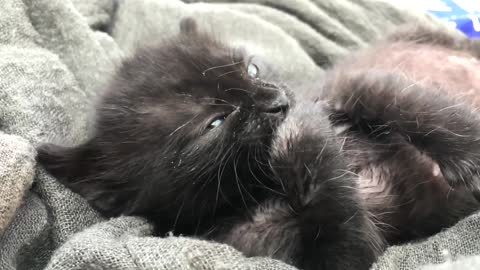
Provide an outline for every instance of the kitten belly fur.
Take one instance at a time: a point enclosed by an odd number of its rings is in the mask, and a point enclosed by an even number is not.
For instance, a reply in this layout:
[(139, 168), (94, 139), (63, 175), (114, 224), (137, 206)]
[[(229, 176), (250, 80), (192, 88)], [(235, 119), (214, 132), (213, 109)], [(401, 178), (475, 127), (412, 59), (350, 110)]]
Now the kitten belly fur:
[[(437, 163), (424, 153), (399, 136), (393, 140), (395, 147), (384, 147), (381, 140), (350, 130), (351, 125), (339, 124), (337, 134), (342, 141), (343, 149), (349, 161), (349, 170), (358, 175), (356, 179), (361, 198), (377, 225), (384, 233), (387, 240), (392, 243), (406, 241), (434, 233), (439, 229), (433, 224), (441, 215), (441, 210), (461, 205), (460, 201), (470, 204), (476, 203), (471, 193), (462, 188), (452, 188), (444, 178)], [(340, 70), (349, 70), (356, 71), (370, 69), (391, 71), (405, 77), (414, 84), (432, 90), (432, 103), (435, 99), (435, 95), (445, 96), (453, 100), (461, 106), (471, 106), (476, 109), (480, 104), (480, 64), (476, 52), (428, 44), (421, 44), (400, 41), (381, 43), (373, 49), (362, 52), (340, 65)], [(404, 89), (397, 89), (399, 96)], [(447, 223), (452, 226), (454, 221)]]
[(408, 144), (403, 145), (394, 150), (374, 149), (362, 153), (356, 152), (360, 147), (357, 142), (351, 143), (356, 145), (344, 145), (344, 150), (352, 161), (348, 169), (357, 175), (356, 180), (359, 194), (366, 208), (371, 214), (371, 218), (388, 242), (392, 244), (407, 241), (433, 233), (434, 229), (429, 228), (418, 225), (412, 226), (413, 223), (422, 223), (424, 219), (428, 220), (437, 211), (448, 202), (448, 196), (452, 195), (462, 196), (465, 191), (453, 189), (445, 180), (438, 169), (438, 165), (427, 156)]
[[(411, 80), (416, 84), (433, 89), (438, 92), (433, 94), (445, 95), (461, 103), (466, 103), (476, 108), (480, 107), (480, 62), (476, 53), (463, 51), (427, 44), (418, 44), (406, 42), (381, 44), (373, 50), (369, 50), (359, 55), (346, 66), (352, 69), (359, 69), (367, 67), (382, 70), (392, 70)], [(359, 175), (359, 185), (362, 196), (371, 209), (375, 209), (375, 205), (395, 205), (399, 194), (395, 194), (392, 181), (387, 180), (392, 173), (386, 160), (378, 160), (376, 163), (365, 162), (360, 166), (353, 168)], [(413, 147), (404, 146), (410, 154), (407, 158), (414, 168), (422, 170), (424, 179), (414, 179), (410, 184), (412, 188), (416, 185), (428, 185), (444, 195), (453, 190), (446, 182), (442, 175), (438, 166), (430, 157)], [(362, 157), (367, 160), (372, 158)]]

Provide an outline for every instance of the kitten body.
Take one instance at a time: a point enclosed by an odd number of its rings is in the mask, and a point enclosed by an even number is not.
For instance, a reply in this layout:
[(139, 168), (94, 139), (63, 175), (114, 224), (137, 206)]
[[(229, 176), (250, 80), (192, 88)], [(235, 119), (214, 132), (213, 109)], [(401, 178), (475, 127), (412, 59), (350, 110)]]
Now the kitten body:
[(348, 169), (358, 175), (359, 193), (389, 243), (399, 243), (428, 236), (454, 224), (462, 217), (478, 210), (478, 202), (475, 197), (478, 186), (478, 152), (476, 148), (478, 136), (478, 110), (480, 93), (480, 73), (479, 69), (480, 45), (477, 41), (435, 30), (418, 27), (409, 27), (395, 33), (371, 48), (354, 54), (336, 65), (327, 75), (321, 90), (306, 90), (300, 93), (327, 102), (332, 114), (332, 119), (339, 138), (343, 138), (343, 151), (348, 161)]
[[(262, 63), (199, 32), (191, 20), (184, 20), (181, 25), (182, 33), (168, 45), (140, 50), (123, 64), (98, 106), (95, 134), (81, 146), (69, 147), (47, 144), (38, 149), (38, 161), (65, 185), (83, 196), (105, 216), (138, 215), (152, 220), (160, 236), (172, 230), (176, 234), (191, 235), (230, 244), (249, 256), (269, 256), (306, 269), (368, 269), (386, 245), (427, 236), (449, 226), (479, 207), (471, 192), (459, 184), (461, 178), (471, 188), (479, 182), (476, 172), (480, 150), (476, 139), (480, 134), (480, 123), (473, 107), (466, 105), (454, 112), (448, 109), (455, 101), (449, 97), (434, 100), (423, 95), (432, 85), (415, 85), (416, 91), (404, 92), (411, 80), (392, 71), (391, 64), (373, 68), (369, 51), (328, 71), (323, 84), (307, 89), (295, 89), (295, 97), (286, 87), (262, 80)], [(435, 46), (471, 54), (468, 48), (451, 48), (446, 45), (428, 41), (426, 47)], [(409, 45), (421, 44), (407, 38)], [(419, 125), (411, 126), (413, 119), (418, 119)], [(476, 151), (464, 154), (467, 147)], [(468, 136), (458, 138), (457, 133)]]

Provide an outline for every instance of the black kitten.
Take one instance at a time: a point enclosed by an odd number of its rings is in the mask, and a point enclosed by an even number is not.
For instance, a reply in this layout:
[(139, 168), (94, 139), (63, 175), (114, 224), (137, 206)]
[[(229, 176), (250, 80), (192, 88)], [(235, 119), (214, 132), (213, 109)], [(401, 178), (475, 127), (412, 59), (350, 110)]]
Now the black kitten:
[[(191, 20), (183, 20), (181, 27), (181, 34), (167, 45), (142, 49), (125, 61), (113, 80), (98, 108), (95, 134), (83, 144), (75, 147), (64, 147), (48, 144), (38, 148), (38, 161), (53, 175), (71, 189), (85, 197), (92, 206), (107, 216), (128, 215), (139, 215), (150, 219), (155, 225), (159, 236), (173, 230), (175, 234), (194, 235), (231, 244), (249, 256), (271, 256), (307, 269), (367, 269), (380, 250), (376, 233), (355, 193), (353, 177), (347, 174), (337, 144), (327, 145), (325, 140), (316, 141), (306, 137), (296, 145), (288, 145), (300, 151), (309, 147), (322, 153), (322, 162), (316, 158), (319, 152), (298, 157), (277, 146), (278, 157), (271, 159), (272, 141), (294, 102), (290, 92), (283, 87), (261, 80), (262, 63), (238, 50), (225, 45), (198, 31)], [(312, 181), (312, 187), (301, 187), (308, 166), (320, 166), (311, 170), (322, 180), (333, 179), (321, 187)], [(328, 118), (315, 116), (309, 124), (313, 133), (330, 131)], [(301, 166), (301, 172), (290, 170), (291, 166)], [(316, 125), (326, 130), (317, 130)], [(304, 189), (300, 195), (297, 190)]]
[[(407, 199), (419, 199), (438, 185), (423, 186), (417, 197), (403, 186), (416, 188), (419, 180), (437, 162), (446, 180), (453, 182), (461, 177), (470, 183), (477, 183), (469, 176), (476, 176), (477, 153), (464, 153), (465, 142), (476, 145), (475, 135), (480, 133), (477, 116), (466, 108), (457, 115), (432, 114), (434, 109), (448, 108), (449, 99), (437, 101), (422, 99), (415, 105), (416, 97), (405, 96), (397, 111), (385, 114), (395, 96), (385, 94), (401, 92), (407, 82), (386, 76), (374, 76), (369, 73), (342, 73), (343, 66), (331, 71), (332, 75), (323, 86), (313, 87), (320, 102), (307, 101), (308, 91), (298, 91), (297, 103), (286, 88), (262, 80), (262, 63), (198, 31), (192, 20), (183, 20), (182, 33), (169, 44), (140, 50), (123, 64), (98, 107), (95, 133), (90, 140), (76, 147), (45, 145), (38, 149), (38, 161), (53, 175), (74, 191), (85, 197), (94, 207), (107, 216), (116, 216), (122, 214), (143, 216), (154, 222), (159, 236), (173, 230), (175, 234), (193, 235), (231, 244), (248, 256), (270, 256), (306, 269), (367, 269), (389, 242), (404, 241), (434, 233), (476, 209), (477, 205), (471, 196), (454, 196), (453, 203), (439, 206), (433, 211), (414, 212), (418, 204), (397, 205)], [(389, 175), (381, 179), (394, 186), (393, 193), (368, 192), (361, 177), (350, 172), (366, 174), (361, 169), (374, 173), (380, 168)], [(410, 213), (423, 215), (421, 221), (437, 216), (443, 208), (448, 215), (434, 219), (435, 224), (414, 223), (409, 227)], [(420, 155), (426, 149), (433, 160), (420, 165), (408, 163), (411, 153)], [(372, 95), (359, 106), (347, 97), (371, 92), (382, 95), (379, 99)], [(404, 114), (401, 106), (416, 106), (435, 117), (416, 113)], [(432, 126), (446, 127), (446, 116), (455, 118), (455, 126), (448, 126), (450, 133), (432, 130)], [(338, 134), (333, 131), (337, 123), (348, 123), (348, 130)], [(412, 117), (423, 116), (425, 126), (411, 126)], [(402, 199), (376, 203), (375, 199), (394, 195)], [(449, 201), (441, 196), (423, 198), (429, 202)], [(470, 135), (458, 141), (453, 132), (457, 131)], [(398, 179), (411, 179), (399, 188), (394, 184)], [(382, 213), (392, 209), (398, 211), (384, 219)], [(385, 135), (391, 126), (396, 131)], [(439, 188), (449, 186), (440, 181)], [(395, 154), (400, 148), (404, 156)], [(452, 163), (453, 157), (461, 163)]]
[(133, 214), (145, 216), (155, 221), (160, 232), (174, 230), (184, 234), (203, 233), (220, 217), (236, 214), (255, 202), (256, 193), (264, 193), (264, 186), (273, 184), (267, 181), (261, 167), (267, 163), (267, 151), (273, 132), (285, 116), (290, 104), (290, 99), (286, 90), (259, 79), (260, 65), (238, 50), (234, 50), (196, 31), (194, 22), (183, 21), (182, 34), (165, 46), (140, 49), (133, 57), (124, 61), (123, 65), (114, 77), (97, 110), (96, 132), (93, 137), (82, 145), (71, 148), (47, 145), (40, 149), (38, 160), (53, 174), (75, 191), (85, 196), (94, 207), (106, 215)]

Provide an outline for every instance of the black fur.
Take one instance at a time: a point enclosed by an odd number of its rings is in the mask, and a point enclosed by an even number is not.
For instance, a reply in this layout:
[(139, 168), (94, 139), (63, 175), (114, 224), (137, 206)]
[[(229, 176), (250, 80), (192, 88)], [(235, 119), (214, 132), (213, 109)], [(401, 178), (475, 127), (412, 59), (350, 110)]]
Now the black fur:
[[(365, 198), (366, 207), (375, 217), (378, 226), (389, 243), (398, 243), (428, 236), (454, 224), (463, 217), (479, 209), (478, 192), (480, 181), (480, 117), (478, 113), (480, 90), (480, 73), (476, 73), (476, 66), (467, 64), (457, 65), (448, 61), (451, 56), (465, 57), (467, 63), (480, 56), (480, 43), (437, 30), (416, 27), (396, 32), (385, 41), (340, 63), (326, 75), (326, 79), (318, 94), (318, 99), (327, 102), (333, 125), (347, 125), (347, 129), (338, 136), (344, 138), (343, 149), (347, 159), (349, 170), (359, 175), (360, 194)], [(440, 171), (434, 173), (436, 165)], [(412, 55), (418, 58), (408, 58)]]
[[(219, 218), (241, 213), (255, 202), (255, 193), (264, 193), (265, 186), (276, 184), (267, 181), (261, 167), (267, 162), (267, 147), (275, 128), (284, 118), (290, 104), (287, 91), (264, 81), (248, 77), (247, 70), (250, 58), (196, 31), (191, 21), (182, 23), (182, 34), (169, 45), (142, 49), (123, 63), (99, 106), (95, 135), (82, 145), (70, 148), (48, 145), (42, 146), (39, 150), (38, 160), (55, 176), (73, 190), (85, 196), (96, 209), (109, 216), (125, 214), (146, 216), (154, 221), (160, 233), (174, 230), (185, 234), (202, 233), (215, 224)], [(209, 123), (217, 118), (225, 120), (224, 124), (216, 128), (209, 128)], [(259, 159), (256, 163), (243, 162), (248, 159)]]
[[(248, 256), (270, 256), (306, 269), (368, 269), (388, 243), (395, 243), (427, 236), (449, 226), (478, 208), (478, 203), (466, 188), (451, 190), (445, 180), (457, 187), (462, 182), (470, 188), (478, 186), (478, 178), (480, 122), (474, 109), (466, 105), (459, 108), (449, 97), (431, 99), (419, 85), (405, 92), (412, 82), (392, 72), (365, 68), (358, 69), (347, 63), (331, 70), (324, 84), (313, 87), (317, 101), (306, 99), (312, 95), (304, 89), (296, 89), (296, 103), (287, 88), (248, 75), (252, 63), (262, 72), (262, 63), (200, 32), (192, 19), (181, 22), (181, 34), (167, 45), (142, 49), (123, 63), (98, 107), (95, 134), (81, 146), (67, 147), (48, 144), (38, 148), (38, 161), (65, 185), (83, 196), (105, 216), (138, 215), (151, 219), (160, 236), (172, 230), (176, 234), (192, 235), (231, 244)], [(371, 192), (364, 178), (385, 187)], [(438, 163), (442, 176), (432, 175), (432, 166)], [(346, 123), (349, 129), (335, 134), (335, 127)], [(210, 125), (215, 118), (225, 122), (217, 127)], [(424, 34), (436, 36), (425, 29)]]

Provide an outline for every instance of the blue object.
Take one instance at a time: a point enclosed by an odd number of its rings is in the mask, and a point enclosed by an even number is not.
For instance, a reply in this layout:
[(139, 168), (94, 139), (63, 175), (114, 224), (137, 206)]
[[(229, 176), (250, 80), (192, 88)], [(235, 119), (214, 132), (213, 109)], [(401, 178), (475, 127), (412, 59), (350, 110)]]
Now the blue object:
[(464, 33), (471, 38), (480, 38), (480, 0), (431, 0), (429, 1), (425, 1), (422, 6), (430, 13), (445, 21)]

